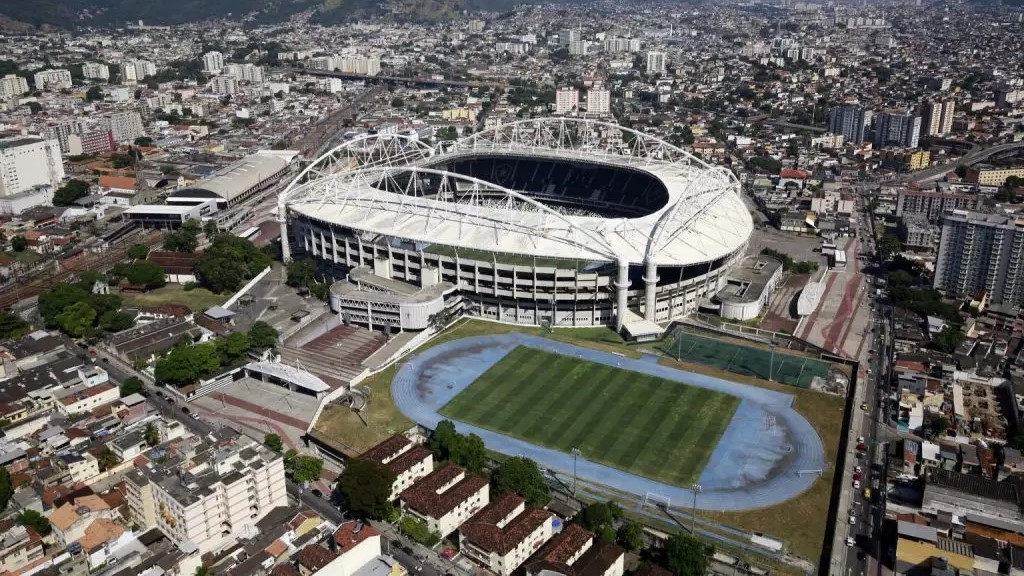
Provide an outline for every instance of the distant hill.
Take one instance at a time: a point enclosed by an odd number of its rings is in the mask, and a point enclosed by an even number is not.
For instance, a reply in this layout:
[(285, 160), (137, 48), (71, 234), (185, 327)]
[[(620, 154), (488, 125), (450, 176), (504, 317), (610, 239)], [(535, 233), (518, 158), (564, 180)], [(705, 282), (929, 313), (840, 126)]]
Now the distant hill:
[(456, 16), (459, 11), (469, 9), (508, 10), (522, 0), (178, 0), (171, 2), (147, 0), (0, 0), (0, 27), (6, 22), (8, 30), (22, 25), (73, 28), (77, 26), (102, 26), (132, 23), (142, 20), (148, 24), (159, 25), (171, 25), (229, 16), (239, 17), (253, 14), (258, 22), (269, 23), (282, 21), (302, 11), (315, 9), (313, 20), (326, 24), (332, 24), (370, 17), (392, 17), (397, 20), (424, 22), (440, 21)]

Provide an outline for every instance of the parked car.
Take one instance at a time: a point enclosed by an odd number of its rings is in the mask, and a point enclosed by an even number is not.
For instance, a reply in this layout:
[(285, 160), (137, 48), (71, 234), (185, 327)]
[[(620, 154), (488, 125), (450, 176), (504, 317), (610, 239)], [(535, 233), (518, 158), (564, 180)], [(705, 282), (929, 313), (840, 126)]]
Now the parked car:
[(848, 536), (846, 540), (846, 542), (847, 546), (851, 546), (851, 547), (855, 545), (855, 538), (852, 536)]
[(856, 517), (854, 515), (850, 515), (849, 518), (849, 522), (851, 525), (857, 523)]
[(323, 496), (323, 492), (318, 489), (312, 489), (311, 492), (312, 495), (318, 498), (322, 498)]
[(191, 412), (191, 410), (187, 407), (182, 407), (182, 412), (185, 414), (190, 414)]

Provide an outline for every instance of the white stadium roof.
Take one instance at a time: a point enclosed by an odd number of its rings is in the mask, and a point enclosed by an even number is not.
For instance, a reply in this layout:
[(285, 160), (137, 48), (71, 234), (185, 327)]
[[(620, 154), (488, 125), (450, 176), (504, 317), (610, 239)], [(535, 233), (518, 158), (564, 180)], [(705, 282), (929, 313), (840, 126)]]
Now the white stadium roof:
[(229, 201), (255, 187), (262, 181), (273, 176), (288, 166), (288, 159), (279, 155), (260, 152), (245, 157), (219, 170), (210, 176), (181, 191), (186, 192), (190, 189), (208, 190)]
[[(358, 230), (424, 243), (539, 257), (639, 263), (649, 260), (658, 265), (682, 265), (707, 262), (731, 255), (746, 243), (754, 227), (749, 212), (739, 195), (739, 185), (729, 170), (712, 167), (664, 141), (614, 125), (589, 120), (550, 119), (525, 121), (476, 134), (448, 149), (427, 153), (410, 146), (402, 148), (402, 160), (393, 164), (379, 157), (352, 171), (350, 158), (338, 173), (321, 169), (334, 158), (328, 153), (310, 168), (318, 177), (303, 182), (304, 171), (280, 198), (295, 213)], [(668, 192), (668, 203), (651, 213), (638, 217), (612, 218), (561, 212), (544, 205), (524, 193), (464, 175), (431, 168), (445, 160), (483, 155), (542, 157), (633, 168), (647, 172), (663, 182)], [(419, 181), (440, 182), (440, 193), (432, 196), (416, 195)], [(604, 142), (616, 131), (634, 134), (630, 144)], [(585, 134), (604, 134), (603, 141)], [(402, 178), (411, 171), (419, 177)]]

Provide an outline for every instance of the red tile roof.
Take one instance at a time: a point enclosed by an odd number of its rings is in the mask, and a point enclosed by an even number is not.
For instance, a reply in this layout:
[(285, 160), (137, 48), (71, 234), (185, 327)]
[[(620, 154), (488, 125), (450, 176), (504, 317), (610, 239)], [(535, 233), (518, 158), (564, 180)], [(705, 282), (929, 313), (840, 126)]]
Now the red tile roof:
[(297, 555), (297, 560), (300, 566), (304, 567), (313, 572), (320, 570), (335, 559), (338, 556), (326, 548), (318, 544), (311, 544), (300, 550)]
[(797, 169), (782, 169), (779, 174), (781, 178), (802, 179), (806, 179), (809, 175), (806, 171)]
[(551, 512), (538, 508), (529, 508), (512, 518), (503, 527), (499, 525), (523, 503), (523, 498), (517, 495), (506, 493), (480, 511), (458, 529), (460, 534), (475, 546), (485, 551), (504, 555), (514, 549), (546, 522), (550, 521), (553, 516)]
[(129, 190), (134, 190), (136, 187), (136, 179), (131, 177), (111, 175), (104, 174), (99, 177), (99, 186), (106, 188), (113, 188)]
[(367, 522), (363, 522), (358, 532), (354, 531), (358, 521), (349, 521), (340, 525), (334, 533), (333, 537), (338, 547), (338, 551), (339, 555), (343, 555), (362, 542), (374, 537), (380, 536), (380, 532)]
[[(488, 485), (488, 480), (481, 476), (473, 474), (466, 474), (464, 468), (448, 463), (420, 480), (401, 494), (401, 498), (408, 506), (417, 511), (433, 518), (441, 518), (482, 488)], [(461, 476), (462, 478), (445, 490), (439, 490), (455, 481)]]

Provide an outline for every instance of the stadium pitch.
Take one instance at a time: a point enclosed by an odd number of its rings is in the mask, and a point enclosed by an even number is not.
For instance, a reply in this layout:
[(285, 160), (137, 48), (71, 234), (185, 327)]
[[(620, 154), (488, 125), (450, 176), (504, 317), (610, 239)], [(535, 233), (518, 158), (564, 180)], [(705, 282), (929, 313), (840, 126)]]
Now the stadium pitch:
[(740, 399), (728, 394), (570, 356), (519, 346), (511, 351), (441, 408), (440, 413), (446, 417), (567, 453), (576, 447), (592, 461), (676, 486), (689, 486), (698, 480), (740, 404)]

